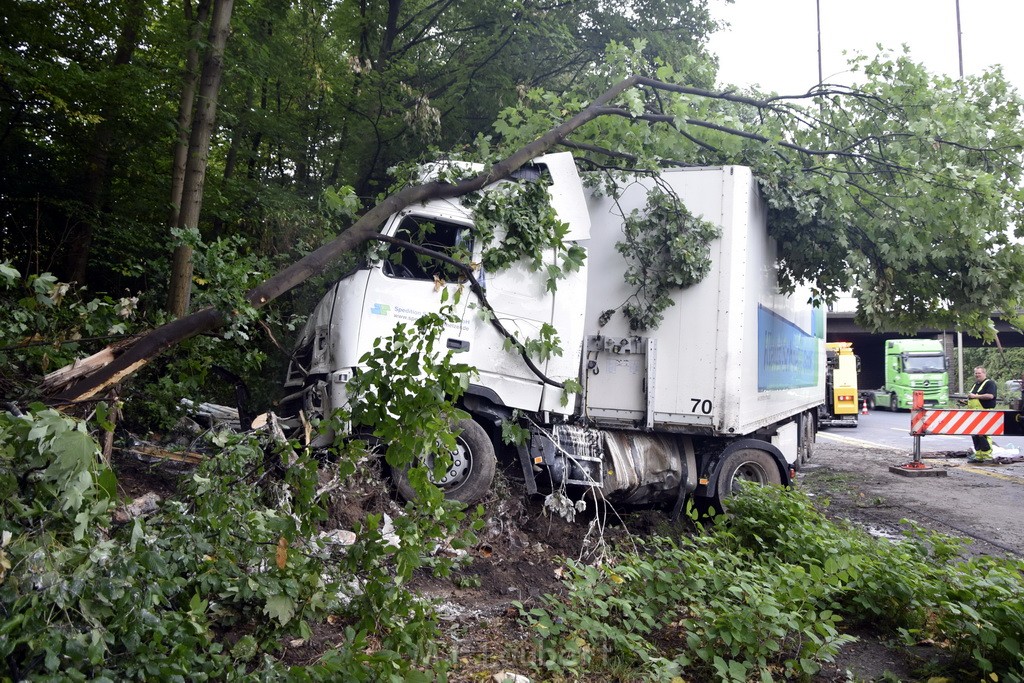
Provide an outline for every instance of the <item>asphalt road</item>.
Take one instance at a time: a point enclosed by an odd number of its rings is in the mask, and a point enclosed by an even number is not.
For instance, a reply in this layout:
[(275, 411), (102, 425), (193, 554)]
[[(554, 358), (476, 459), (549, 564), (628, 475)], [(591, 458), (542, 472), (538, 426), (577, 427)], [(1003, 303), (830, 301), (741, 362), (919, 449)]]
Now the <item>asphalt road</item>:
[[(1024, 555), (1024, 462), (995, 465), (974, 465), (961, 458), (947, 457), (949, 453), (965, 453), (972, 448), (970, 436), (921, 436), (921, 462), (936, 471), (943, 471), (946, 476), (908, 476), (891, 472), (889, 468), (913, 462), (914, 438), (910, 434), (910, 412), (876, 411), (861, 416), (857, 428), (831, 428), (819, 432), (816, 454), (804, 469), (804, 475), (811, 479), (832, 473), (844, 478), (852, 512), (896, 525), (903, 516), (949, 534), (975, 539), (975, 552)], [(995, 443), (1003, 448), (1016, 447), (1024, 456), (1024, 436), (995, 436)]]
[[(910, 434), (911, 413), (906, 411), (894, 412), (876, 409), (865, 415), (859, 415), (858, 426), (854, 428), (842, 427), (834, 427), (824, 430), (824, 434), (860, 439), (875, 445), (890, 446), (908, 450), (913, 450), (913, 438)], [(969, 436), (930, 435), (922, 437), (921, 444), (922, 453), (967, 450), (971, 448), (971, 440)], [(1016, 446), (1024, 455), (1024, 436), (1005, 436), (996, 438), (996, 443), (1003, 446)]]
[[(875, 410), (866, 415), (860, 414), (857, 427), (832, 427), (819, 432), (819, 439), (839, 441), (854, 444), (860, 443), (875, 448), (889, 448), (904, 452), (912, 456), (914, 448), (914, 438), (910, 433), (911, 416), (909, 412), (894, 412)], [(965, 436), (930, 435), (919, 438), (922, 458), (944, 457), (951, 452), (967, 452), (973, 449), (971, 437)], [(1008, 449), (1017, 449), (1020, 454), (1024, 456), (1024, 436), (993, 436), (994, 441), (997, 446)], [(1024, 463), (1003, 467), (1019, 467), (1019, 471), (1024, 475)]]

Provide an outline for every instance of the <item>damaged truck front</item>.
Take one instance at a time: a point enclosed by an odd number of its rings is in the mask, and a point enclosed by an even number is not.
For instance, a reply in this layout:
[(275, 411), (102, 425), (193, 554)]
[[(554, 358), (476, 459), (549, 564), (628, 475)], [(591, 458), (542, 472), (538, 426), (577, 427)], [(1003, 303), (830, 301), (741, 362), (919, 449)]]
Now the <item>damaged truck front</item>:
[[(682, 503), (692, 497), (715, 504), (744, 479), (766, 484), (788, 484), (796, 469), (811, 455), (816, 432), (815, 414), (824, 394), (824, 315), (804, 290), (785, 295), (778, 286), (775, 242), (767, 235), (766, 209), (749, 168), (735, 166), (666, 170), (654, 176), (621, 176), (600, 192), (583, 186), (570, 154), (539, 156), (514, 182), (545, 183), (553, 209), (569, 228), (564, 238), (586, 249), (585, 264), (549, 289), (545, 269), (534, 269), (524, 260), (477, 276), (495, 316), (521, 340), (536, 338), (546, 326), (556, 331), (563, 353), (529, 364), (508, 347), (502, 334), (473, 308), (445, 328), (443, 345), (477, 370), (459, 406), (472, 417), (463, 421), (451, 467), (437, 483), (452, 497), (469, 503), (480, 498), (491, 484), (503, 421), (517, 421), (531, 436), (512, 453), (521, 464), (528, 492), (567, 487), (626, 504)], [(316, 307), (300, 337), (287, 379), (293, 426), (304, 416), (327, 415), (347, 402), (346, 386), (376, 339), (390, 334), (395, 325), (441, 309), (440, 287), (457, 288), (447, 264), (395, 246), (389, 257), (364, 266), (336, 283)], [(709, 268), (697, 284), (670, 290), (671, 303), (647, 330), (624, 312), (640, 295), (624, 243), (627, 222), (645, 216), (651, 193), (665, 193), (718, 229), (708, 246)], [(479, 264), (482, 246), (474, 237), (473, 212), (458, 200), (438, 200), (411, 207), (391, 217), (381, 232), (446, 254), (467, 253)], [(538, 375), (560, 381), (575, 380), (580, 391), (568, 396)]]

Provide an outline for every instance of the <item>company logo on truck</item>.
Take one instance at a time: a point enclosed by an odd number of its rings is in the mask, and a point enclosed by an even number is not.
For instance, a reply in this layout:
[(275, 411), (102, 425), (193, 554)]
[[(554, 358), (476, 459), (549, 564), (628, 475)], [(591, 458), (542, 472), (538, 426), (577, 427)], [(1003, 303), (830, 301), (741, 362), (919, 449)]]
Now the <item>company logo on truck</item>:
[[(422, 310), (406, 308), (389, 304), (377, 303), (372, 303), (369, 310), (371, 315), (390, 317), (399, 321), (414, 322), (421, 318), (427, 312)], [(462, 325), (461, 321), (445, 320), (444, 327), (451, 329), (459, 329)]]
[(819, 339), (812, 333), (808, 333), (792, 322), (764, 306), (758, 305), (758, 391), (762, 391), (815, 386), (818, 381)]

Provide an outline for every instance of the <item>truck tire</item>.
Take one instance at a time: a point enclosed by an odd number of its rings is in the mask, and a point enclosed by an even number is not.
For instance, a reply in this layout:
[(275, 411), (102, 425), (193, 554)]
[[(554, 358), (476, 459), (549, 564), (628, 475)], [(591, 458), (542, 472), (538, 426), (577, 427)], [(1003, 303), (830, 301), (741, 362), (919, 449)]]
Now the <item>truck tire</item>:
[[(441, 480), (433, 482), (444, 492), (446, 498), (469, 504), (475, 503), (484, 497), (490, 489), (496, 469), (496, 456), (494, 447), (485, 430), (477, 423), (471, 419), (464, 419), (453, 425), (453, 431), (457, 433), (456, 439), (457, 445), (456, 451), (452, 454), (452, 464)], [(404, 500), (413, 500), (416, 495), (408, 480), (408, 470), (392, 468), (392, 478), (398, 492)]]
[(890, 394), (889, 410), (893, 412), (898, 412), (899, 408), (898, 400), (896, 394)]
[(716, 484), (716, 498), (720, 502), (740, 489), (737, 481), (750, 481), (763, 485), (781, 485), (781, 476), (776, 461), (771, 455), (763, 451), (750, 448), (743, 448), (730, 453), (721, 464)]

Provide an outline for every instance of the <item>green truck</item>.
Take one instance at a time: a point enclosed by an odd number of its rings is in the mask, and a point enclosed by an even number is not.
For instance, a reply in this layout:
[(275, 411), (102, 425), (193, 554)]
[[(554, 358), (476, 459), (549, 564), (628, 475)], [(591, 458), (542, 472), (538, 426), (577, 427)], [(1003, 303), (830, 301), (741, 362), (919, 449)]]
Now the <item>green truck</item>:
[(860, 391), (862, 400), (867, 402), (869, 408), (879, 407), (891, 410), (911, 409), (914, 391), (922, 391), (924, 395), (924, 405), (930, 407), (946, 407), (949, 403), (949, 391), (948, 368), (944, 347), (940, 341), (927, 339), (894, 339), (885, 341), (884, 358), (884, 386), (878, 389)]

